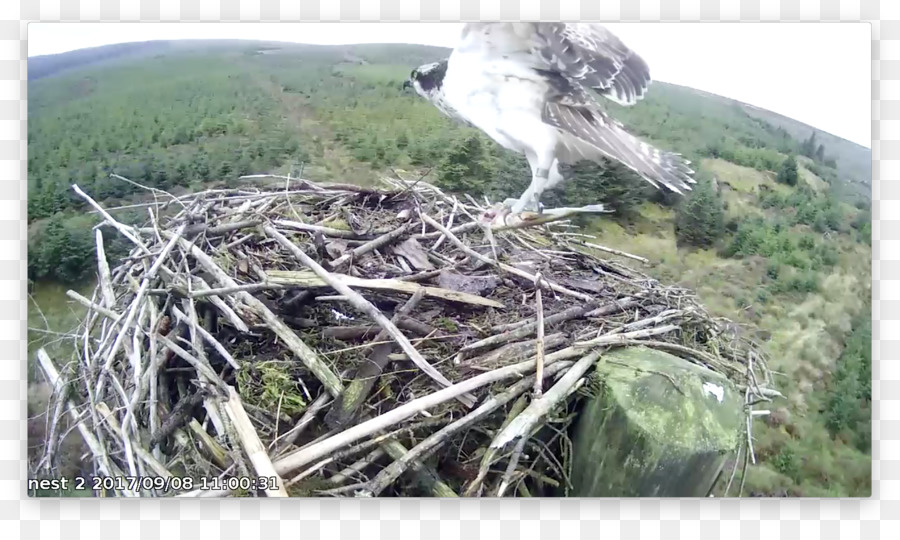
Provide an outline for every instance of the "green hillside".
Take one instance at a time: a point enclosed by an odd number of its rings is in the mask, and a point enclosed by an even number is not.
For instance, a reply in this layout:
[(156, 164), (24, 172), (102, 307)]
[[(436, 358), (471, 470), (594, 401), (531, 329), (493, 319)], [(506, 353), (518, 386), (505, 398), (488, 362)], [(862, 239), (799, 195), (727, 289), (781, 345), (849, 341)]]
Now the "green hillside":
[[(377, 45), (330, 47), (243, 42), (174, 43), (95, 58), (39, 60), (43, 76), (29, 81), (29, 276), (35, 302), (44, 309), (29, 311), (29, 344), (67, 345), (55, 332), (69, 331), (74, 321), (59, 284), (89, 288), (94, 273), (93, 215), (68, 187), (74, 182), (110, 207), (131, 205), (149, 196), (137, 186), (107, 176), (114, 172), (143, 185), (179, 192), (215, 183), (233, 185), (245, 173), (303, 171), (303, 177), (366, 184), (385, 174), (422, 175), (447, 189), (495, 199), (518, 195), (530, 179), (525, 159), (503, 150), (476, 131), (452, 123), (428, 103), (400, 89), (412, 67), (447, 55), (447, 50), (419, 46)], [(733, 319), (764, 343), (787, 399), (770, 405), (773, 414), (756, 426), (754, 446), (759, 465), (750, 469), (745, 493), (821, 496), (869, 495), (870, 489), (870, 363), (871, 217), (865, 149), (778, 115), (684, 87), (655, 83), (646, 99), (630, 109), (609, 104), (609, 111), (644, 139), (687, 156), (696, 166), (700, 187), (686, 199), (659, 193), (622, 167), (579, 164), (568, 171), (577, 179), (546, 195), (548, 204), (608, 203), (616, 213), (584, 223), (605, 245), (651, 259), (649, 273), (665, 281), (694, 289), (712, 313)], [(145, 221), (146, 209), (132, 207), (114, 211), (122, 221)], [(120, 240), (107, 249), (114, 258), (128, 246)], [(824, 150), (805, 148), (813, 132)]]

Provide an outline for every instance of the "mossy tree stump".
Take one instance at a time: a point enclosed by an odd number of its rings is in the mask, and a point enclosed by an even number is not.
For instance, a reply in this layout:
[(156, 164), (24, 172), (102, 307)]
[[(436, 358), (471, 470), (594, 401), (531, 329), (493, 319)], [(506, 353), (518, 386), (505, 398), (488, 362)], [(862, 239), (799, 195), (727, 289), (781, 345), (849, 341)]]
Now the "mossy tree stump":
[(706, 496), (723, 467), (727, 456), (736, 450), (745, 420), (742, 395), (724, 376), (664, 352), (644, 347), (630, 347), (608, 351), (597, 363), (597, 373), (602, 382), (599, 394), (587, 400), (577, 423), (574, 436), (572, 496), (591, 497), (637, 497)]

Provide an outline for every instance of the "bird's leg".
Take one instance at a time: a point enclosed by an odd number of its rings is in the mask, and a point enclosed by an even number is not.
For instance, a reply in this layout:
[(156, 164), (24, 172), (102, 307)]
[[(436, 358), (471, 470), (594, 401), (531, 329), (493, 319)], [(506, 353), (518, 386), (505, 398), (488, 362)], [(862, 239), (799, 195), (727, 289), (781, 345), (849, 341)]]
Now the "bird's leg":
[(535, 211), (542, 214), (542, 207), (540, 201), (542, 195), (549, 183), (549, 179), (550, 173), (549, 169), (543, 168), (538, 168), (534, 176), (538, 179), (537, 186), (533, 195), (533, 202)]
[(545, 188), (549, 175), (549, 169), (539, 167), (534, 169), (531, 183), (527, 189), (513, 205), (511, 209), (512, 213), (519, 213), (527, 209), (538, 212), (540, 211), (540, 198)]

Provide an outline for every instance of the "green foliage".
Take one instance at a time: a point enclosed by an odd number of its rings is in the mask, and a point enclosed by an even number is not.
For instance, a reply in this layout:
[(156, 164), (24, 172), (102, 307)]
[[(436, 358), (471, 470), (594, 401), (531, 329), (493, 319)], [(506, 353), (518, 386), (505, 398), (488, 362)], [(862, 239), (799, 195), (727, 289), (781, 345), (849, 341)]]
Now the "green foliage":
[(824, 163), (813, 162), (809, 162), (806, 166), (812, 173), (829, 183), (830, 186), (834, 186), (841, 181), (837, 170), (835, 170), (835, 164), (829, 165), (826, 159)]
[(29, 276), (33, 279), (52, 279), (68, 283), (75, 283), (83, 279), (93, 259), (94, 247), (90, 227), (79, 226), (71, 220), (65, 220), (62, 215), (56, 215), (47, 222), (41, 230), (33, 231), (29, 238)]
[(870, 424), (871, 415), (871, 320), (867, 311), (856, 322), (855, 329), (849, 338), (837, 363), (837, 369), (831, 381), (826, 409), (826, 425), (833, 436), (841, 435), (850, 439), (855, 446), (862, 451), (868, 452), (871, 444), (871, 429), (860, 429)]
[(675, 223), (675, 233), (679, 246), (684, 245), (704, 248), (711, 247), (724, 234), (724, 212), (722, 200), (710, 180), (700, 179), (688, 196), (679, 206)]
[(783, 294), (798, 293), (803, 295), (816, 292), (820, 290), (820, 277), (817, 271), (810, 270), (802, 270), (800, 271), (786, 272), (779, 275), (770, 288), (771, 292), (775, 294)]
[(816, 154), (817, 146), (816, 134), (814, 130), (808, 139), (805, 140), (801, 145), (800, 150), (801, 154), (814, 160)]
[(796, 160), (794, 156), (790, 154), (783, 162), (776, 178), (777, 182), (794, 187), (798, 181), (799, 174)]
[(703, 153), (709, 157), (723, 159), (744, 166), (763, 171), (776, 170), (782, 161), (782, 155), (777, 151), (767, 148), (757, 148), (745, 146), (727, 141), (713, 141), (703, 149)]
[(723, 251), (723, 257), (743, 257), (757, 255), (768, 257), (773, 257), (780, 254), (788, 254), (795, 249), (791, 236), (785, 232), (783, 227), (778, 224), (770, 225), (762, 217), (754, 217), (739, 223), (731, 242)]
[(167, 189), (203, 180), (235, 178), (252, 170), (264, 170), (276, 166), (288, 157), (298, 158), (298, 134), (286, 130), (271, 95), (254, 82), (251, 75), (227, 59), (187, 54), (146, 59), (136, 65), (96, 68), (32, 82), (29, 86), (28, 220), (45, 218), (64, 210), (83, 207), (83, 201), (71, 194), (70, 185), (76, 183), (98, 200), (126, 197), (139, 188), (108, 177), (111, 171), (148, 186)]
[(821, 233), (831, 231), (842, 232), (845, 228), (845, 215), (839, 203), (831, 193), (819, 195), (806, 185), (799, 185), (797, 189), (783, 195), (773, 191), (764, 191), (760, 196), (760, 206), (769, 209), (777, 209), (781, 211), (788, 225), (806, 225), (812, 227), (816, 232)]
[(796, 452), (792, 443), (788, 443), (782, 447), (778, 454), (776, 454), (772, 461), (772, 465), (777, 471), (794, 480), (797, 481), (799, 474), (800, 459)]
[(483, 186), (487, 178), (487, 170), (484, 163), (486, 155), (481, 138), (473, 134), (458, 142), (451, 148), (439, 165), (437, 171), (437, 185), (446, 190), (458, 193), (468, 193), (474, 196), (482, 193)]
[[(826, 150), (824, 144), (817, 142), (817, 132), (813, 131), (809, 138), (802, 143), (800, 149), (801, 154), (813, 160), (818, 163), (825, 163), (826, 159), (825, 154)], [(836, 163), (832, 158), (829, 167), (836, 168)]]
[(860, 211), (851, 223), (851, 227), (857, 232), (857, 240), (868, 245), (871, 245), (871, 227), (872, 221), (870, 209), (867, 208)]
[[(76, 284), (81, 282), (93, 273), (96, 267), (96, 253), (94, 232), (92, 228), (98, 221), (93, 215), (79, 214), (72, 215), (59, 213), (46, 220), (30, 224), (28, 234), (28, 270), (29, 280), (53, 280), (68, 284)], [(115, 261), (125, 255), (128, 248), (127, 241), (118, 234), (107, 234), (104, 238), (104, 246), (108, 261), (114, 266)], [(123, 222), (129, 223), (129, 216), (124, 216)]]
[(616, 162), (604, 159), (601, 163), (581, 161), (573, 165), (563, 165), (559, 168), (560, 172), (566, 179), (559, 188), (548, 193), (544, 201), (546, 205), (575, 206), (602, 203), (613, 212), (612, 217), (618, 219), (628, 219), (633, 217), (638, 206), (647, 201), (655, 190), (648, 182), (626, 167)]
[(821, 289), (821, 272), (838, 264), (840, 259), (838, 249), (832, 244), (825, 241), (820, 241), (810, 234), (799, 234), (783, 221), (768, 222), (759, 216), (738, 223), (737, 228), (729, 243), (721, 251), (721, 256), (736, 258), (758, 256), (767, 258), (766, 275), (770, 282), (768, 286), (770, 292), (774, 294), (809, 294)]

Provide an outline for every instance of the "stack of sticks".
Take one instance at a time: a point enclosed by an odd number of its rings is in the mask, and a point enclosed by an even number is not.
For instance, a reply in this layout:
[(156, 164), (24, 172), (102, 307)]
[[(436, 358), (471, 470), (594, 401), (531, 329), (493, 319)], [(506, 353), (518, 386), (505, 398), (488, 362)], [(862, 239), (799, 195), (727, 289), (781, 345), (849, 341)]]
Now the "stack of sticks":
[[(449, 195), (427, 182), (388, 178), (378, 187), (317, 183), (302, 179), (266, 176), (251, 181), (279, 187), (207, 190), (178, 197), (149, 187), (148, 220), (142, 227), (124, 224), (77, 186), (72, 188), (103, 221), (96, 229), (98, 284), (91, 298), (68, 292), (84, 310), (83, 322), (72, 336), (72, 357), (52, 359), (41, 349), (38, 362), (56, 391), (42, 466), (51, 472), (63, 425), (76, 425), (92, 456), (91, 468), (99, 475), (182, 479), (154, 485), (115, 485), (110, 496), (318, 495), (395, 496), (565, 495), (571, 487), (571, 424), (590, 389), (593, 366), (608, 348), (636, 345), (658, 348), (721, 373), (746, 391), (748, 424), (744, 467), (752, 455), (753, 406), (777, 396), (762, 351), (724, 320), (711, 317), (688, 289), (667, 286), (626, 264), (647, 259), (604, 247), (571, 222), (578, 209), (496, 219), (498, 206)], [(128, 257), (110, 264), (104, 251), (104, 234), (121, 234), (134, 245)], [(261, 487), (228, 479), (271, 478)], [(213, 478), (218, 489), (196, 489), (202, 479)]]

